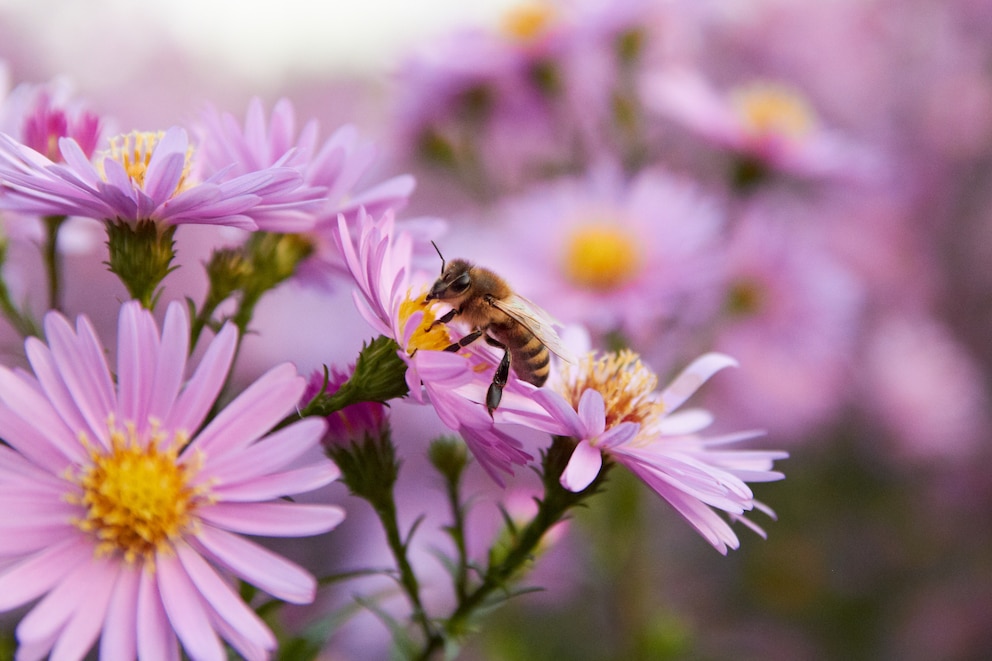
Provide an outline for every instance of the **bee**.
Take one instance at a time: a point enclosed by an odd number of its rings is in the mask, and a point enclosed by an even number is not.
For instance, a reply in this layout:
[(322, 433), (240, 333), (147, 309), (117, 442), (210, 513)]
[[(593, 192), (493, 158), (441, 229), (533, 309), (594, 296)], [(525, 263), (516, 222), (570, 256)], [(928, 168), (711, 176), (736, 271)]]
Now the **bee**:
[(433, 323), (449, 323), (456, 315), (474, 329), (458, 341), (446, 347), (445, 351), (456, 351), (482, 338), (490, 345), (502, 350), (503, 354), (487, 393), (486, 404), (490, 417), (499, 405), (511, 368), (520, 379), (539, 387), (546, 383), (550, 370), (550, 351), (568, 362), (573, 361), (553, 327), (554, 322), (546, 312), (512, 290), (505, 280), (492, 271), (475, 265), (463, 259), (456, 259), (447, 264), (435, 243), (435, 249), (442, 261), (441, 273), (426, 297), (426, 301), (438, 300), (449, 304), (453, 308)]

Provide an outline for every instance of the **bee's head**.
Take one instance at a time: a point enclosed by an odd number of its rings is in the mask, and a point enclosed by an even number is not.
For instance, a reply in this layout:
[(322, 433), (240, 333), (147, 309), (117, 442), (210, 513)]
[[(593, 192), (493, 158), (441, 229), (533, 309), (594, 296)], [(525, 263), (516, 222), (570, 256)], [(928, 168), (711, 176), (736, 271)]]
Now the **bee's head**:
[(472, 285), (472, 273), (473, 265), (465, 260), (455, 259), (443, 266), (441, 276), (436, 280), (426, 298), (427, 301), (438, 300), (451, 302), (462, 298), (468, 293)]

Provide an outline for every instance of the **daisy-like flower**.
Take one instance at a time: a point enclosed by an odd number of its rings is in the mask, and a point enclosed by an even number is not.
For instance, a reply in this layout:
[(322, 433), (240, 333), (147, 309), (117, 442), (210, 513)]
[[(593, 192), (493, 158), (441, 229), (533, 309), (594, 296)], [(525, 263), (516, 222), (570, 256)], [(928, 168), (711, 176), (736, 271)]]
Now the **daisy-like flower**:
[(719, 253), (717, 245), (724, 218), (719, 206), (691, 183), (660, 170), (645, 170), (628, 183), (615, 168), (601, 167), (581, 177), (557, 181), (507, 202), (499, 214), (512, 238), (502, 261), (530, 286), (529, 295), (546, 302), (548, 311), (565, 323), (581, 323), (599, 332), (621, 331), (633, 337), (643, 337), (655, 332), (659, 321), (692, 318), (707, 300), (706, 293), (716, 289)]
[(501, 485), (500, 473), (512, 473), (513, 465), (524, 465), (532, 459), (519, 441), (496, 427), (496, 423), (515, 423), (551, 433), (563, 433), (564, 427), (533, 401), (532, 394), (537, 388), (511, 375), (499, 406), (491, 417), (485, 408), (486, 393), (501, 355), (480, 340), (456, 353), (444, 350), (458, 338), (451, 335), (447, 325), (435, 323), (438, 317), (434, 302), (426, 301), (430, 280), (411, 273), (412, 238), (404, 232), (395, 232), (392, 215), (388, 213), (377, 221), (362, 215), (359, 221), (361, 236), (352, 240), (346, 220), (341, 216), (335, 237), (346, 264), (357, 285), (354, 297), (362, 317), (378, 332), (395, 340), (400, 347), (399, 353), (408, 366), (406, 377), (411, 396), (416, 402), (432, 404), (444, 424), (461, 434), (481, 466)]
[(3, 101), (0, 116), (0, 131), (15, 137), (28, 147), (44, 155), (54, 162), (63, 161), (58, 148), (59, 139), (66, 137), (74, 139), (87, 158), (91, 158), (98, 145), (101, 132), (101, 118), (72, 98), (68, 82), (58, 79), (46, 84), (19, 84)]
[(533, 397), (564, 425), (579, 443), (561, 477), (562, 486), (577, 493), (590, 485), (600, 471), (605, 456), (628, 469), (677, 510), (721, 554), (739, 547), (739, 540), (727, 521), (713, 510), (724, 510), (732, 521), (742, 521), (763, 536), (763, 531), (743, 515), (754, 508), (773, 513), (755, 499), (746, 482), (761, 482), (781, 479), (783, 474), (772, 469), (773, 460), (786, 458), (786, 452), (723, 449), (728, 445), (756, 437), (758, 432), (745, 432), (705, 438), (697, 434), (713, 420), (709, 413), (698, 409), (675, 412), (706, 380), (723, 368), (737, 364), (723, 354), (707, 354), (692, 362), (668, 387), (656, 392), (657, 378), (630, 350), (597, 358), (590, 354), (574, 369), (565, 368), (559, 392), (546, 388), (536, 391)]
[(764, 167), (804, 177), (847, 177), (856, 178), (868, 176), (877, 168), (874, 157), (847, 139), (823, 126), (809, 103), (800, 92), (784, 84), (766, 81), (753, 81), (721, 94), (698, 73), (683, 69), (673, 69), (653, 74), (645, 80), (642, 92), (647, 107), (677, 122), (696, 134), (738, 155), (743, 166)]
[(98, 637), (101, 659), (180, 659), (178, 641), (191, 659), (227, 659), (221, 638), (246, 659), (265, 659), (276, 644), (272, 632), (240, 598), (231, 579), (239, 578), (288, 603), (310, 603), (317, 584), (308, 572), (241, 535), (297, 537), (327, 532), (344, 518), (340, 507), (284, 502), (279, 499), (318, 488), (338, 478), (337, 466), (317, 453), (307, 462), (296, 461), (319, 444), (326, 423), (309, 418), (267, 435), (268, 431), (295, 407), (306, 383), (289, 364), (272, 369), (206, 423), (232, 362), (236, 344), (236, 329), (226, 325), (210, 344), (191, 377), (186, 374), (189, 326), (183, 304), (169, 306), (161, 332), (150, 313), (127, 301), (119, 316), (116, 371), (109, 370), (100, 341), (88, 320), (80, 316), (75, 329), (57, 312), (46, 316), (47, 345), (34, 337), (25, 343), (33, 374), (0, 367), (0, 486), (0, 611), (39, 601), (17, 626), (18, 659), (79, 659)]
[(186, 224), (226, 225), (253, 230), (258, 228), (255, 218), (271, 211), (270, 200), (274, 200), (282, 213), (299, 205), (312, 206), (314, 199), (296, 200), (293, 206), (281, 204), (288, 191), (295, 191), (302, 184), (302, 177), (295, 169), (286, 167), (265, 168), (221, 181), (220, 174), (204, 181), (196, 181), (194, 150), (184, 129), (174, 127), (164, 132), (134, 132), (112, 138), (106, 151), (96, 153), (92, 162), (81, 144), (71, 137), (58, 139), (59, 163), (6, 135), (0, 133), (0, 208), (41, 215), (81, 216), (109, 222), (135, 224), (147, 220), (163, 226)]
[(225, 168), (234, 161), (234, 166), (225, 170), (225, 177), (239, 176), (249, 172), (275, 166), (286, 166), (299, 170), (306, 186), (325, 190), (321, 204), (296, 227), (273, 229), (267, 222), (259, 221), (259, 228), (264, 230), (306, 232), (314, 247), (313, 256), (301, 265), (301, 273), (306, 280), (324, 280), (328, 275), (345, 273), (332, 236), (340, 213), (353, 223), (363, 207), (369, 215), (377, 216), (389, 209), (400, 210), (405, 204), (416, 183), (411, 175), (401, 175), (361, 190), (359, 186), (376, 160), (377, 150), (372, 143), (362, 141), (356, 128), (350, 125), (342, 126), (321, 144), (318, 139), (319, 127), (316, 120), (310, 120), (298, 132), (294, 108), (288, 99), (280, 99), (274, 106), (268, 121), (261, 101), (256, 98), (250, 102), (243, 126), (233, 115), (210, 108), (204, 113), (202, 149), (208, 170)]

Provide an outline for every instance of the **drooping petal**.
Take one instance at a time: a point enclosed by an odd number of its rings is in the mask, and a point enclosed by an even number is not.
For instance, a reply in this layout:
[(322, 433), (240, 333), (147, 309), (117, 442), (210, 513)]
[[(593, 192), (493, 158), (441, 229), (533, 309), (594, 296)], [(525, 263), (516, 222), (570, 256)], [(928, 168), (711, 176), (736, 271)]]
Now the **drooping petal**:
[(141, 571), (139, 577), (138, 596), (136, 613), (137, 619), (137, 633), (138, 657), (143, 661), (178, 661), (180, 657), (178, 642), (175, 634), (169, 625), (169, 620), (163, 605), (155, 572)]
[(140, 572), (144, 569), (131, 565), (121, 566), (108, 606), (100, 642), (100, 658), (133, 660), (137, 654), (137, 611)]
[(203, 508), (199, 514), (202, 519), (217, 527), (244, 534), (263, 536), (306, 536), (319, 534), (334, 529), (344, 518), (344, 510), (340, 507), (329, 505), (289, 503), (219, 503), (212, 506)]
[(208, 661), (224, 661), (226, 657), (220, 640), (210, 625), (210, 619), (201, 597), (179, 560), (171, 552), (156, 554), (156, 579), (164, 610), (173, 628), (185, 649), (193, 659)]
[(594, 446), (587, 440), (582, 440), (577, 445), (567, 465), (560, 478), (561, 485), (568, 490), (574, 492), (579, 492), (587, 488), (597, 476), (602, 466), (602, 455), (599, 449)]
[(686, 400), (704, 383), (717, 372), (727, 367), (736, 366), (738, 362), (731, 357), (717, 353), (710, 353), (699, 357), (687, 367), (661, 392), (660, 399), (666, 412), (671, 412), (678, 408)]

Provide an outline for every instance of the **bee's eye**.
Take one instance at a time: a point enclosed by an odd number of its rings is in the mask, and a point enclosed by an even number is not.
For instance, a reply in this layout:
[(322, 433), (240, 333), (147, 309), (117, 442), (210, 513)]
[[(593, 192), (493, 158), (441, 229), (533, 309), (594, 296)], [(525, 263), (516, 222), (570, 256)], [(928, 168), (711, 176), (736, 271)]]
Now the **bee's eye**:
[(458, 294), (462, 293), (467, 290), (471, 283), (471, 279), (468, 272), (462, 274), (453, 280), (449, 288), (455, 293)]

